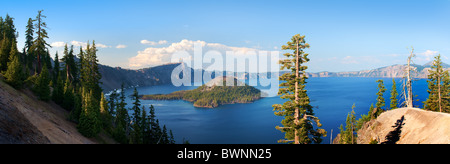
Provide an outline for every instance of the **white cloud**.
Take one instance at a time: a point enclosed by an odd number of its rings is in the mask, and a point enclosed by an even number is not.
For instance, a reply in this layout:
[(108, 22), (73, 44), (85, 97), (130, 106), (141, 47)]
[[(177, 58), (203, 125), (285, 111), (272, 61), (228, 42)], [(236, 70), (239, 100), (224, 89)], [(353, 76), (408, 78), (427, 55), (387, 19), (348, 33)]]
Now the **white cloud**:
[(437, 51), (427, 50), (424, 52), (415, 54), (421, 59), (418, 60), (422, 60), (429, 61), (433, 60), (433, 57), (437, 55), (439, 52)]
[(165, 40), (161, 40), (157, 42), (145, 40), (141, 40), (140, 43), (143, 44), (152, 46), (159, 45), (167, 44), (168, 42)]
[[(71, 41), (70, 44), (74, 46), (79, 46), (77, 47), (82, 46), (84, 50), (85, 48), (86, 50), (87, 44), (87, 42), (73, 41)], [(112, 47), (104, 44), (98, 43), (95, 44), (97, 48), (110, 48)]]
[(64, 47), (65, 45), (65, 43), (63, 42), (52, 42), (50, 45), (53, 47)]
[(119, 49), (126, 48), (128, 46), (120, 44), (115, 47), (115, 48)]
[(77, 47), (82, 46), (84, 48), (88, 47), (87, 46), (87, 43), (85, 42), (75, 41), (71, 41), (70, 44), (74, 46), (79, 46)]
[(111, 48), (111, 46), (106, 45), (99, 43), (94, 44), (97, 46), (95, 47), (102, 48)]
[[(149, 47), (142, 51), (138, 51), (137, 55), (129, 59), (129, 67), (134, 68), (141, 68), (158, 65), (170, 63), (171, 61), (172, 54), (183, 51), (195, 56), (194, 51), (194, 44), (201, 45), (203, 55), (208, 52), (214, 52), (212, 51), (218, 52), (223, 55), (226, 55), (227, 50), (236, 53), (233, 55), (237, 56), (245, 54), (250, 51), (258, 52), (258, 49), (251, 48), (245, 47), (234, 47), (221, 44), (217, 43), (208, 43), (204, 41), (199, 40), (195, 41), (185, 39), (177, 43), (173, 43), (168, 46), (156, 48), (154, 47)], [(187, 62), (189, 67), (189, 61), (198, 60), (187, 57), (189, 58), (183, 58), (183, 62)], [(150, 44), (151, 41), (147, 42), (148, 41), (144, 40), (140, 42), (143, 44)]]

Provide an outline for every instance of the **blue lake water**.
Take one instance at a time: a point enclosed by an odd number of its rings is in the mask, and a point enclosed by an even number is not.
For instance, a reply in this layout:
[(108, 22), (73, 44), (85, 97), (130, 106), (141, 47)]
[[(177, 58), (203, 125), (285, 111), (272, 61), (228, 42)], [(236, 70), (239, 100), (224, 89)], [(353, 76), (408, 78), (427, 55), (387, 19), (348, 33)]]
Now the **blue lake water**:
[[(284, 139), (284, 134), (274, 128), (279, 125), (283, 117), (275, 116), (272, 106), (274, 104), (282, 104), (285, 100), (281, 99), (277, 96), (264, 98), (248, 104), (235, 104), (225, 105), (212, 109), (194, 107), (190, 102), (179, 100), (175, 101), (143, 100), (141, 102), (147, 109), (152, 104), (155, 108), (156, 118), (159, 119), (161, 126), (165, 124), (167, 128), (172, 130), (177, 143), (181, 143), (183, 138), (194, 144), (274, 144), (280, 139)], [(341, 77), (339, 78), (309, 78), (307, 81), (307, 92), (311, 100), (311, 104), (314, 108), (315, 115), (319, 118), (323, 128), (328, 132), (327, 136), (322, 138), (324, 144), (330, 143), (331, 130), (333, 129), (333, 139), (339, 132), (339, 126), (345, 123), (346, 116), (351, 110), (352, 104), (356, 105), (355, 112), (358, 120), (362, 114), (367, 114), (372, 103), (375, 105), (378, 90), (376, 80), (383, 79), (387, 90), (384, 94), (386, 106), (389, 106), (392, 82), (392, 78), (369, 78)], [(138, 87), (139, 94), (165, 94), (180, 90), (196, 89), (196, 86), (185, 86), (177, 87), (170, 85), (162, 85), (158, 86)], [(419, 101), (414, 102), (415, 106), (421, 107), (428, 96), (427, 89), (427, 84), (425, 79), (421, 79), (413, 82), (413, 91)], [(398, 92), (401, 94), (401, 79), (396, 79)], [(134, 89), (125, 89), (126, 95), (131, 95)], [(131, 107), (131, 99), (127, 98), (128, 107)]]

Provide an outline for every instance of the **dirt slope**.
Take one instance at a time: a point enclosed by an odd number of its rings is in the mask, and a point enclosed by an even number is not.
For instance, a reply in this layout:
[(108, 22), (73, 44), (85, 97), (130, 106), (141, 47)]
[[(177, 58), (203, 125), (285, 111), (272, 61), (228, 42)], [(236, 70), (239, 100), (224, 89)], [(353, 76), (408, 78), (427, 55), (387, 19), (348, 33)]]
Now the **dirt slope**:
[(24, 90), (18, 91), (1, 81), (0, 82), (0, 143), (53, 143), (70, 144), (93, 143), (94, 142), (80, 134), (77, 130), (75, 124), (65, 119), (69, 113), (65, 110), (52, 102), (44, 102), (40, 101), (28, 90)]
[(376, 140), (380, 143), (412, 144), (450, 144), (450, 114), (427, 111), (416, 108), (401, 108), (389, 111), (383, 113), (376, 119), (365, 124), (362, 129), (358, 131), (358, 143), (368, 143), (372, 140)]

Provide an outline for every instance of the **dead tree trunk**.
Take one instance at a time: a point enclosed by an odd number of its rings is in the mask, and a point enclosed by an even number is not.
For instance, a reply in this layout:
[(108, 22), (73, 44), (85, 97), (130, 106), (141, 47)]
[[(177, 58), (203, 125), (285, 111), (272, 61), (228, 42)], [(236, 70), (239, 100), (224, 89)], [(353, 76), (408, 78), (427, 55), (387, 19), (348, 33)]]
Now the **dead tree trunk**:
[(414, 57), (413, 50), (412, 48), (410, 56), (408, 57), (407, 66), (407, 81), (406, 85), (407, 89), (407, 94), (404, 96), (408, 96), (407, 97), (405, 101), (406, 101), (406, 105), (408, 108), (412, 108), (413, 106), (413, 101), (412, 86), (411, 69), (410, 62), (411, 64), (411, 58)]

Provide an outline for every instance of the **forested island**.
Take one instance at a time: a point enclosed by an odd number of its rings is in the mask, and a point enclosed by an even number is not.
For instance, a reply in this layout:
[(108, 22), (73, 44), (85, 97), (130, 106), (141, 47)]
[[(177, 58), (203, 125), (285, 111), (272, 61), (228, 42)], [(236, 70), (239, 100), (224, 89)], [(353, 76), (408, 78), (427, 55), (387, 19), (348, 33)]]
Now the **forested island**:
[[(237, 80), (236, 78), (232, 77), (228, 77), (218, 77), (203, 85), (195, 89), (191, 90), (186, 90), (178, 91), (168, 94), (141, 95), (140, 98), (146, 100), (183, 100), (193, 102), (194, 107), (213, 108), (218, 107), (219, 105), (239, 103), (248, 103), (252, 102), (261, 98), (261, 91), (253, 86), (250, 86)], [(226, 86), (226, 81), (230, 81), (228, 80), (233, 80), (233, 86)]]

